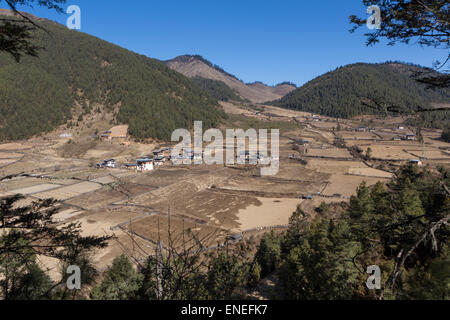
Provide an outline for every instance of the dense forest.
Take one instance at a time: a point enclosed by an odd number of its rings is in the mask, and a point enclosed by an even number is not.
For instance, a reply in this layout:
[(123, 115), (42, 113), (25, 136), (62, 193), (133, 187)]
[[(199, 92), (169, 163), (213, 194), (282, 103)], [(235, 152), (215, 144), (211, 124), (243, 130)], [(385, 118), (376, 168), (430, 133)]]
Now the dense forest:
[(218, 80), (207, 79), (199, 76), (192, 79), (199, 87), (210, 94), (214, 98), (221, 101), (231, 101), (229, 100), (238, 101), (244, 101), (236, 92), (223, 82)]
[(70, 30), (61, 25), (47, 21), (38, 23), (46, 30), (38, 30), (34, 35), (36, 43), (46, 49), (39, 51), (39, 57), (24, 57), (20, 64), (5, 54), (0, 54), (0, 111), (2, 115), (0, 119), (0, 140), (23, 139), (52, 129), (70, 119), (75, 100), (85, 106), (92, 106), (94, 102), (101, 104), (112, 111), (116, 105), (120, 107), (115, 120), (130, 124), (130, 133), (137, 138), (154, 137), (164, 139), (170, 138), (171, 132), (177, 128), (190, 128), (195, 120), (202, 120), (205, 127), (215, 126), (222, 117), (222, 112), (217, 107), (217, 101), (186, 77), (170, 69), (160, 62), (132, 52), (83, 33)]
[[(362, 101), (382, 101), (383, 105), (381, 108), (393, 106), (402, 112), (408, 112), (412, 110), (416, 110), (420, 107), (425, 108), (430, 107), (431, 103), (448, 103), (450, 99), (450, 90), (446, 89), (435, 90), (430, 89), (411, 78), (412, 73), (424, 69), (417, 66), (396, 62), (388, 62), (381, 64), (366, 64), (360, 63), (338, 68), (309, 82), (281, 99), (272, 103), (278, 106), (342, 118), (347, 118), (362, 114), (384, 113), (379, 107), (374, 109), (363, 104)], [(440, 121), (433, 121), (427, 116), (421, 118), (427, 126), (434, 126), (441, 127), (445, 121), (449, 121), (449, 113), (443, 113), (445, 118), (441, 117)]]
[(420, 126), (428, 128), (445, 128), (449, 126), (450, 120), (450, 108), (448, 111), (442, 110), (437, 111), (433, 111), (421, 112), (413, 117), (407, 119), (406, 124), (416, 127)]

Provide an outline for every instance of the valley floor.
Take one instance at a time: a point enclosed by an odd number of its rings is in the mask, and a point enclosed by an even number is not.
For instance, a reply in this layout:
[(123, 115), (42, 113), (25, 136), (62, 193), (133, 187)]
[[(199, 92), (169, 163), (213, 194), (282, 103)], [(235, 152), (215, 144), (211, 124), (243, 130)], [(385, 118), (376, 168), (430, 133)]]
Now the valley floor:
[[(61, 225), (71, 222), (81, 222), (84, 235), (115, 235), (109, 246), (98, 252), (95, 258), (99, 270), (103, 270), (124, 250), (140, 257), (153, 253), (157, 241), (168, 242), (168, 229), (175, 235), (194, 233), (207, 242), (208, 248), (214, 248), (230, 236), (257, 237), (268, 230), (283, 230), (288, 225), (289, 218), (298, 205), (313, 219), (320, 203), (346, 202), (364, 180), (370, 185), (379, 181), (387, 182), (396, 168), (412, 159), (423, 158), (424, 164), (449, 166), (450, 162), (450, 144), (439, 140), (440, 130), (423, 130), (425, 142), (423, 146), (416, 141), (393, 141), (394, 137), (409, 133), (408, 129), (398, 131), (396, 123), (387, 124), (383, 119), (371, 119), (372, 132), (359, 132), (350, 130), (365, 124), (359, 120), (339, 120), (341, 131), (337, 131), (337, 120), (320, 116), (320, 121), (313, 121), (311, 114), (265, 106), (252, 107), (224, 102), (223, 107), (230, 117), (228, 126), (240, 127), (244, 125), (280, 127), (280, 170), (276, 176), (262, 178), (258, 167), (247, 165), (240, 166), (208, 165), (176, 166), (169, 163), (150, 172), (142, 173), (121, 168), (113, 169), (96, 169), (94, 163), (113, 157), (121, 163), (133, 162), (139, 155), (151, 153), (155, 146), (135, 143), (125, 146), (97, 141), (79, 154), (63, 157), (61, 151), (70, 139), (50, 135), (17, 143), (0, 144), (0, 176), (27, 173), (0, 184), (0, 197), (21, 193), (26, 197), (20, 204), (27, 204), (37, 199), (54, 198), (59, 200), (60, 211), (55, 218)], [(366, 149), (371, 148), (371, 159), (367, 161), (349, 151), (355, 145), (366, 154)], [(339, 148), (334, 144), (337, 137), (342, 137), (347, 147)], [(55, 276), (57, 268), (50, 261), (43, 261)], [(307, 147), (297, 144), (301, 140), (308, 140)]]

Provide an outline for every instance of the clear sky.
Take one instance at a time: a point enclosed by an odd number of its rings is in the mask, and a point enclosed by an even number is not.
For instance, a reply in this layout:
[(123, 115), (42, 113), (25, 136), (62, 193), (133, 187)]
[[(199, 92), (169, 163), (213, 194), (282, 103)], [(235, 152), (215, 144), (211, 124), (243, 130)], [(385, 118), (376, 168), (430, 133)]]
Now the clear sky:
[[(340, 66), (356, 62), (383, 62), (389, 60), (400, 60), (431, 67), (433, 61), (446, 59), (448, 52), (432, 48), (421, 48), (415, 45), (405, 45), (387, 46), (385, 42), (372, 47), (366, 47), (363, 33), (369, 30), (364, 28), (353, 34), (349, 33), (350, 26), (348, 17), (352, 14), (366, 16), (366, 9), (360, 0), (258, 0), (229, 0), (225, 1), (211, 0), (139, 0), (135, 1), (103, 0), (68, 0), (66, 7), (72, 4), (79, 5), (81, 9), (82, 31), (149, 57), (165, 60), (184, 54), (199, 54), (246, 82), (261, 81), (271, 85), (286, 81), (290, 81), (300, 85), (326, 72)], [(66, 24), (67, 15), (56, 14), (46, 9), (25, 7), (19, 9)], [(0, 1), (0, 7), (6, 8), (4, 2)]]

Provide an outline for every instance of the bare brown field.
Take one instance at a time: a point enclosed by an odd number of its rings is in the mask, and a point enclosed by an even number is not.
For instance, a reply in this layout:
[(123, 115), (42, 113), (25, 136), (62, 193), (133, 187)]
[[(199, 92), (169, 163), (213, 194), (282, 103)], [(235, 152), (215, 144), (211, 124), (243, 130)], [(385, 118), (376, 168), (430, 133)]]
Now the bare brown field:
[(438, 159), (444, 159), (448, 158), (450, 161), (450, 153), (443, 150), (435, 149), (430, 149), (426, 147), (423, 148), (425, 149), (405, 149), (406, 151), (417, 158), (426, 157), (424, 158), (431, 160)]
[(321, 157), (332, 158), (352, 158), (352, 157), (348, 150), (344, 149), (334, 148), (325, 148), (321, 149), (311, 148), (308, 151), (307, 156)]
[[(298, 204), (313, 217), (317, 206), (323, 201), (329, 203), (347, 201), (364, 180), (371, 186), (379, 181), (387, 182), (391, 174), (368, 166), (378, 162), (369, 160), (367, 165), (359, 159), (353, 158), (348, 150), (334, 147), (335, 135), (331, 130), (338, 124), (333, 118), (321, 117), (324, 121), (312, 122), (310, 113), (259, 105), (238, 105), (223, 103), (224, 111), (230, 115), (226, 128), (280, 128), (280, 167), (277, 176), (261, 177), (258, 167), (249, 165), (215, 165), (175, 166), (168, 163), (154, 171), (143, 173), (120, 169), (95, 169), (95, 163), (107, 158), (115, 158), (120, 163), (130, 163), (159, 147), (158, 143), (131, 143), (126, 147), (116, 143), (92, 141), (85, 136), (93, 130), (86, 128), (73, 129), (73, 141), (69, 146), (68, 139), (59, 139), (59, 133), (46, 134), (46, 141), (39, 136), (26, 142), (0, 145), (0, 176), (25, 172), (35, 174), (44, 178), (28, 177), (15, 178), (0, 183), (0, 197), (20, 191), (28, 196), (17, 205), (27, 205), (36, 200), (51, 197), (59, 200), (62, 210), (54, 218), (61, 223), (82, 222), (83, 235), (116, 235), (107, 248), (100, 250), (95, 256), (97, 267), (103, 269), (121, 252), (134, 250), (137, 244), (151, 254), (158, 238), (167, 243), (168, 217), (170, 212), (172, 233), (178, 235), (189, 229), (201, 236), (214, 235), (207, 243), (212, 246), (224, 240), (226, 236), (251, 229), (285, 225)], [(422, 155), (422, 146), (416, 141), (391, 141), (392, 137), (409, 131), (396, 131), (398, 120), (389, 121), (368, 117), (365, 121), (373, 119), (376, 133), (341, 131), (335, 133), (343, 136), (348, 147), (356, 144), (365, 152), (370, 146), (374, 158), (385, 159), (391, 165), (397, 165)], [(424, 130), (426, 164), (450, 166), (450, 144), (439, 140), (440, 130)], [(299, 157), (305, 149), (293, 150), (293, 140), (309, 139), (307, 164), (288, 158), (292, 154)], [(358, 120), (341, 120), (341, 127), (354, 128), (362, 124)], [(313, 200), (300, 199), (305, 195), (313, 195)], [(109, 129), (109, 120), (105, 120), (102, 128)], [(63, 132), (70, 132), (67, 127)]]
[(29, 177), (23, 178), (25, 177), (20, 177), (22, 178), (17, 178), (13, 180), (8, 180), (1, 182), (1, 186), (5, 188), (6, 190), (11, 191), (23, 188), (25, 188), (41, 184), (43, 183), (42, 179)]
[(26, 195), (34, 194), (47, 191), (54, 189), (60, 188), (61, 186), (62, 185), (52, 184), (40, 184), (38, 185), (37, 185), (20, 189), (16, 189), (11, 191), (13, 193), (19, 194)]
[(6, 166), (7, 166), (17, 161), (17, 159), (0, 159), (0, 168)]
[(247, 230), (263, 227), (267, 227), (281, 225), (287, 225), (292, 214), (296, 210), (297, 206), (301, 204), (302, 200), (296, 199), (287, 199), (265, 198), (257, 198), (261, 205), (251, 205), (244, 209), (241, 209), (238, 213), (238, 221), (240, 225), (240, 230), (244, 231)]
[(345, 131), (341, 131), (336, 133), (341, 136), (343, 139), (348, 140), (376, 140), (380, 139), (380, 137), (373, 133), (369, 132), (355, 132)]
[(331, 176), (329, 183), (322, 193), (324, 195), (331, 196), (335, 194), (338, 194), (346, 197), (350, 197), (351, 195), (355, 194), (355, 190), (359, 187), (361, 183), (365, 181), (368, 186), (376, 184), (379, 181), (387, 183), (388, 179), (369, 177), (363, 177), (357, 176), (336, 174)]
[(51, 198), (59, 200), (66, 200), (80, 195), (86, 193), (92, 192), (101, 188), (100, 184), (89, 182), (82, 182), (80, 183), (44, 192), (34, 194), (34, 197), (41, 199)]
[(98, 191), (83, 194), (81, 195), (77, 195), (71, 199), (67, 199), (65, 202), (67, 204), (79, 207), (90, 210), (100, 208), (104, 208), (108, 207), (112, 203), (122, 201), (127, 199), (127, 196), (119, 191), (113, 190), (96, 190)]
[(236, 194), (228, 194), (224, 192), (218, 192), (215, 190), (205, 190), (197, 193), (181, 195), (179, 201), (171, 202), (163, 202), (159, 203), (154, 206), (159, 212), (168, 213), (169, 208), (172, 214), (180, 217), (184, 217), (192, 221), (196, 221), (200, 224), (205, 224), (232, 229), (239, 227), (236, 221), (238, 211), (252, 204), (257, 205), (261, 203), (255, 197)]
[(27, 143), (7, 143), (5, 144), (0, 144), (0, 151), (9, 151), (24, 150), (31, 149), (32, 147), (32, 145)]
[(231, 234), (224, 230), (209, 226), (201, 226), (186, 220), (171, 218), (169, 227), (169, 218), (153, 215), (126, 226), (126, 230), (144, 239), (148, 239), (154, 242), (161, 240), (163, 244), (169, 245), (169, 229), (171, 233), (171, 239), (175, 247), (183, 245), (183, 242), (193, 245), (195, 242), (195, 238), (204, 240), (203, 242), (205, 246), (213, 246), (225, 240), (226, 236)]
[(312, 125), (315, 128), (321, 129), (332, 130), (332, 129), (337, 127), (338, 123), (333, 121), (334, 122), (328, 121), (322, 121), (318, 122), (313, 122)]
[(354, 175), (358, 175), (370, 177), (381, 178), (392, 178), (393, 174), (391, 173), (376, 169), (365, 167), (367, 168), (350, 168), (348, 173)]
[[(318, 182), (320, 183), (329, 179), (329, 173), (334, 173), (332, 172), (318, 170), (317, 171), (318, 167), (310, 166), (312, 162), (325, 162), (328, 160), (316, 159), (308, 159), (308, 165), (306, 166), (301, 165), (297, 160), (291, 160), (286, 162), (282, 162), (280, 165), (279, 171), (276, 176), (272, 177), (266, 177), (266, 179), (271, 179), (275, 180), (280, 179), (279, 182), (282, 183), (284, 178), (285, 181), (292, 180), (301, 183), (305, 181)], [(342, 165), (342, 161), (339, 161), (340, 165)]]
[(69, 219), (71, 219), (82, 213), (84, 211), (80, 211), (72, 208), (73, 209), (67, 209), (59, 212), (52, 217), (54, 222), (63, 222)]
[(23, 156), (23, 154), (12, 152), (0, 152), (0, 159), (17, 159)]
[[(385, 145), (377, 144), (371, 144), (370, 147), (372, 150), (372, 158), (391, 160), (401, 160), (405, 161), (410, 160), (412, 156), (403, 150), (405, 149), (404, 145), (391, 145), (383, 144)], [(366, 150), (365, 146), (360, 146), (364, 151)]]
[(181, 178), (188, 177), (192, 174), (190, 168), (181, 168), (174, 170), (171, 168), (164, 168), (154, 172), (135, 175), (125, 178), (126, 182), (157, 187), (164, 187), (180, 181)]
[(270, 197), (271, 194), (278, 195), (285, 194), (285, 197), (293, 197), (300, 196), (305, 193), (319, 192), (322, 187), (322, 183), (318, 182), (310, 182), (308, 181), (300, 182), (289, 180), (278, 180), (273, 178), (251, 177), (245, 177), (242, 176), (238, 177), (234, 177), (230, 179), (225, 183), (217, 186), (224, 190), (229, 190), (241, 192), (251, 195), (264, 196)]
[(307, 168), (319, 172), (331, 174), (345, 174), (349, 173), (351, 169), (364, 168), (368, 167), (362, 162), (358, 161), (342, 161), (323, 159), (308, 159)]

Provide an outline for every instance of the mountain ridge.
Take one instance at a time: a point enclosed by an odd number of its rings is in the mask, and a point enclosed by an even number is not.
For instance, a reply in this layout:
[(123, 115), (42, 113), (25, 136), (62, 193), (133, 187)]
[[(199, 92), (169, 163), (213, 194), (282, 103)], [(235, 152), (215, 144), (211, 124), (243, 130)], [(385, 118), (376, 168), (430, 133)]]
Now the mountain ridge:
[(243, 98), (255, 103), (261, 103), (278, 99), (296, 88), (291, 83), (284, 82), (276, 86), (269, 86), (261, 82), (256, 82), (247, 84), (233, 75), (225, 71), (221, 68), (199, 55), (182, 55), (169, 60), (162, 61), (168, 66), (174, 70), (181, 73), (190, 78), (200, 77), (213, 80), (221, 81), (234, 90)]
[(280, 107), (316, 113), (332, 117), (347, 118), (363, 114), (370, 114), (384, 112), (376, 107), (372, 108), (362, 103), (363, 101), (370, 102), (379, 101), (388, 106), (394, 106), (402, 112), (406, 113), (416, 110), (420, 107), (425, 108), (441, 103), (448, 103), (450, 99), (450, 90), (446, 89), (430, 90), (410, 77), (419, 72), (432, 72), (431, 69), (412, 64), (395, 61), (388, 61), (383, 63), (355, 63), (337, 68), (313, 79), (280, 99), (270, 102), (272, 104)]

